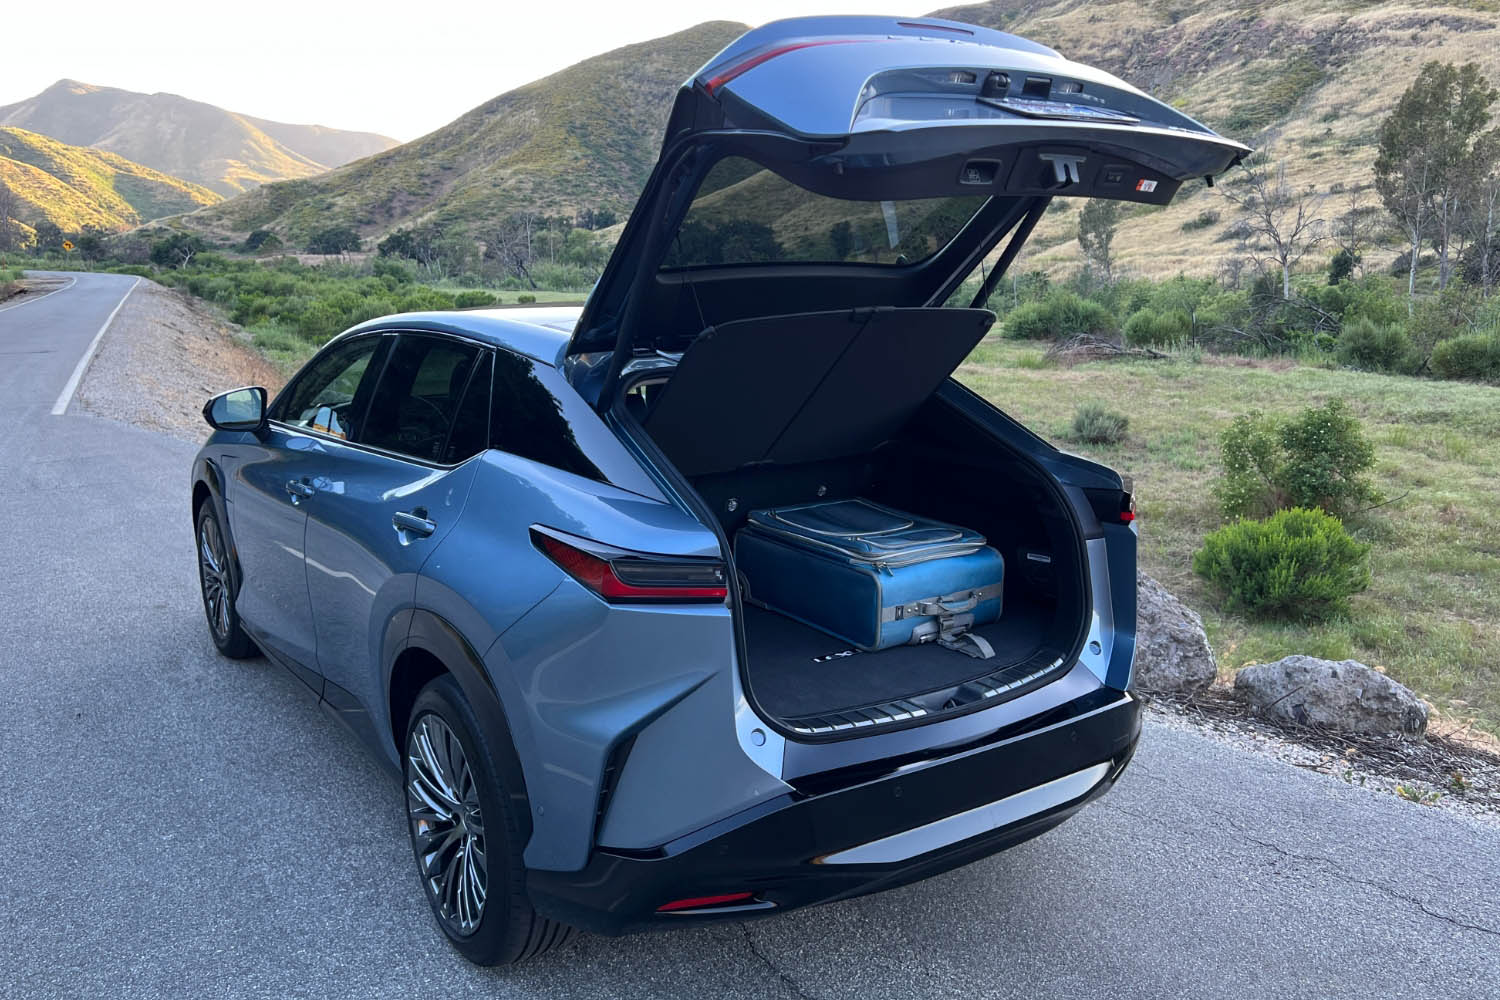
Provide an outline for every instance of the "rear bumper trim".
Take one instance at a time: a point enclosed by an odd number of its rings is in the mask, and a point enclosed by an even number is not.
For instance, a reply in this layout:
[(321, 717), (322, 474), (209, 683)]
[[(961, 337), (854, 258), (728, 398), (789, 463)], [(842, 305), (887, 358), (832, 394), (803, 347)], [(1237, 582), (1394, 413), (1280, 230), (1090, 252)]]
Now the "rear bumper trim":
[(1110, 764), (1106, 761), (976, 808), (874, 841), (816, 859), (815, 863), (828, 865), (863, 864), (888, 864), (907, 860), (973, 837), (988, 833), (1087, 795), (1110, 772)]

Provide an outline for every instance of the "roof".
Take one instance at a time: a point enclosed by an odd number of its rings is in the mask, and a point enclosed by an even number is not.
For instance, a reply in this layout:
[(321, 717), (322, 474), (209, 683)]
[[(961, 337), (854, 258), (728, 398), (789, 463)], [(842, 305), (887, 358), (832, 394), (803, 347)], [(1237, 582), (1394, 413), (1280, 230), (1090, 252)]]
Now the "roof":
[(462, 335), (519, 353), (550, 365), (558, 364), (582, 310), (579, 306), (412, 312), (384, 316), (361, 323), (341, 336), (378, 330), (428, 330)]

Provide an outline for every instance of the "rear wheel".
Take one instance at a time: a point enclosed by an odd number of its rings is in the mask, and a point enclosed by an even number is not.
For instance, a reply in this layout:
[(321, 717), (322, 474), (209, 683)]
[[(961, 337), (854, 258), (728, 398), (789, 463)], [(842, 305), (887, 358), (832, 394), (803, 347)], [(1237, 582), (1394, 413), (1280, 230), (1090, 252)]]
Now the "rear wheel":
[(440, 929), (457, 950), (476, 965), (508, 964), (533, 957), (569, 940), (574, 929), (537, 915), (527, 896), (518, 825), (479, 724), (455, 680), (444, 675), (431, 682), (416, 698), (406, 733), (403, 767), (410, 838), (425, 894)]
[(259, 651), (242, 627), (234, 606), (234, 592), (224, 532), (211, 500), (201, 504), (196, 520), (196, 529), (202, 598), (212, 638), (220, 652), (229, 658), (242, 659), (257, 655)]

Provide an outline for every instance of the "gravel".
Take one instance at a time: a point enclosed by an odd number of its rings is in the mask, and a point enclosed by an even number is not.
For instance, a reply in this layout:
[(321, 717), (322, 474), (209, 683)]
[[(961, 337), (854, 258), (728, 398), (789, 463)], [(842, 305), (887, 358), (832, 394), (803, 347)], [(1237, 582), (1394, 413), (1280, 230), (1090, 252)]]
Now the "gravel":
[(209, 396), (243, 385), (263, 385), (274, 394), (285, 379), (277, 367), (254, 350), (246, 333), (239, 327), (216, 318), (206, 307), (177, 292), (143, 279), (113, 321), (79, 389), (77, 400), (85, 412), (162, 432), (184, 441), (199, 442), (208, 434), (200, 412)]

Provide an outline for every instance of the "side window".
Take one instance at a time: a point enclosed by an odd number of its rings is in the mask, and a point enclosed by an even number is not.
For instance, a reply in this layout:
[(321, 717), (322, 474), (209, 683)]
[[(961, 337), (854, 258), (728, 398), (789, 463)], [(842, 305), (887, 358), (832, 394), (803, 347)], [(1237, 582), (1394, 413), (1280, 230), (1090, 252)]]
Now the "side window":
[(441, 461), (459, 404), (479, 351), (476, 346), (437, 336), (402, 334), (392, 349), (373, 394), (365, 423), (356, 441), (427, 461)]
[(356, 424), (368, 393), (368, 385), (363, 394), (358, 391), (382, 338), (378, 336), (368, 336), (340, 345), (312, 362), (301, 374), (285, 396), (278, 400), (275, 418), (287, 424), (325, 433), (342, 438), (356, 437)]
[(605, 476), (585, 452), (575, 433), (575, 418), (585, 414), (568, 414), (563, 399), (575, 402), (586, 411), (588, 406), (565, 386), (555, 395), (543, 381), (548, 376), (557, 377), (554, 370), (504, 350), (498, 350), (495, 357), (495, 373), (491, 412), (490, 446), (509, 453), (596, 480), (606, 480)]
[(492, 371), (491, 352), (485, 351), (481, 355), (456, 412), (442, 462), (446, 464), (454, 464), (465, 460), (488, 448)]

